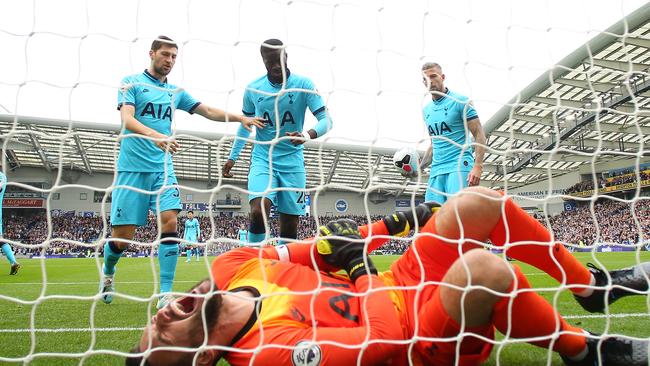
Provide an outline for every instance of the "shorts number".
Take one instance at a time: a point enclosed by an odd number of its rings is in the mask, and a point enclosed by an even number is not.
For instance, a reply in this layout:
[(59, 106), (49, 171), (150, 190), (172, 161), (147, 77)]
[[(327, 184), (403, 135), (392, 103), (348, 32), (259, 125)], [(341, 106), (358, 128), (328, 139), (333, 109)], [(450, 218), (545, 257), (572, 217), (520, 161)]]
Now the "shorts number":
[(300, 204), (306, 203), (305, 202), (305, 193), (303, 192), (299, 192), (298, 195), (297, 203)]

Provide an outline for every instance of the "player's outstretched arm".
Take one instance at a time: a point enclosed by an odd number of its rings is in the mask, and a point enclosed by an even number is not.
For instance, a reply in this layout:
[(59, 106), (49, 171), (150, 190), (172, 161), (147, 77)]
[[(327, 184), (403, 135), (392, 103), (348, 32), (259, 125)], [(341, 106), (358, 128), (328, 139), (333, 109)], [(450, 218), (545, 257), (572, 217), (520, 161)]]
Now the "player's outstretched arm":
[(218, 108), (208, 106), (204, 104), (200, 104), (193, 112), (196, 113), (208, 119), (215, 121), (222, 122), (229, 121), (240, 122), (245, 129), (251, 131), (253, 126), (258, 128), (262, 128), (265, 126), (264, 119), (257, 117), (249, 117), (242, 115), (232, 114)]

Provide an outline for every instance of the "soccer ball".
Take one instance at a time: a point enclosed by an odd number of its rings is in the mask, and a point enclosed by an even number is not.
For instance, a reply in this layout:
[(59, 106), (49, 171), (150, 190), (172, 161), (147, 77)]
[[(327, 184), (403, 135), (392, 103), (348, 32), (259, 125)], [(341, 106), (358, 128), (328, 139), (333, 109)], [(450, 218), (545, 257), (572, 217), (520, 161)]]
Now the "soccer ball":
[(408, 177), (412, 177), (417, 176), (418, 169), (419, 163), (419, 155), (417, 151), (413, 148), (406, 147), (399, 150), (394, 154), (393, 158), (393, 162), (403, 176)]

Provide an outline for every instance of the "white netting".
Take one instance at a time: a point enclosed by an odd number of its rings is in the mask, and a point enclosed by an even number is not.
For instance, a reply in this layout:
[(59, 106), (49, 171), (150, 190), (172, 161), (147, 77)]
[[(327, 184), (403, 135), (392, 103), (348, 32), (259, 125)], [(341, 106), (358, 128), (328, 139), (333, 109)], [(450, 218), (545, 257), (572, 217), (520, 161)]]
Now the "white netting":
[[(459, 2), (445, 5), (433, 2), (217, 1), (34, 2), (0, 2), (0, 39), (4, 48), (0, 77), (0, 128), (3, 145), (3, 169), (10, 179), (5, 193), (4, 240), (12, 245), (23, 267), (17, 276), (0, 279), (0, 339), (6, 346), (0, 353), (0, 361), (40, 364), (119, 364), (152, 316), (159, 289), (157, 247), (160, 240), (160, 217), (150, 217), (146, 227), (137, 231), (127, 256), (117, 265), (115, 303), (105, 306), (97, 293), (105, 239), (111, 228), (108, 220), (120, 131), (116, 96), (121, 78), (147, 68), (149, 44), (162, 33), (179, 42), (179, 59), (169, 79), (204, 103), (238, 113), (246, 84), (265, 73), (258, 51), (261, 40), (278, 37), (286, 43), (290, 71), (312, 78), (332, 114), (334, 128), (326, 137), (307, 143), (305, 153), (309, 217), (300, 220), (299, 239), (313, 236), (319, 224), (346, 215), (363, 225), (422, 201), (428, 174), (413, 180), (403, 179), (392, 164), (392, 152), (406, 145), (426, 149), (429, 138), (423, 128), (421, 104), (428, 96), (422, 89), (420, 67), (427, 60), (442, 64), (450, 88), (471, 97), (489, 135), (482, 185), (500, 189), (532, 213), (581, 259), (611, 270), (648, 261), (650, 169), (645, 145), (650, 134), (650, 6), (640, 1), (592, 5), (548, 3), (539, 4)], [(212, 258), (240, 245), (238, 229), (248, 225), (246, 180), (251, 152), (248, 144), (233, 169), (234, 179), (222, 179), (220, 172), (232, 145), (236, 124), (215, 124), (180, 112), (174, 114), (175, 137), (183, 148), (173, 159), (184, 209), (198, 212), (202, 230), (198, 257), (180, 257), (174, 290), (181, 292), (209, 274)], [(549, 276), (532, 267), (522, 267), (534, 285), (569, 322), (598, 333), (618, 334), (646, 340), (650, 314), (646, 296), (622, 301), (599, 316), (581, 311), (566, 290), (572, 285), (537, 279)], [(559, 357), (547, 349), (519, 344), (539, 339), (513, 338), (509, 319), (506, 336), (483, 340), (495, 344), (491, 364), (561, 364)], [(383, 269), (408, 247), (410, 240), (394, 238), (374, 253)], [(301, 296), (333, 292), (347, 305), (353, 294), (319, 284)], [(294, 344), (278, 344), (250, 350), (216, 349), (255, 354), (266, 349), (296, 349)], [(266, 221), (271, 239), (278, 236), (277, 217)], [(420, 336), (384, 342), (414, 346)], [(305, 131), (316, 122), (308, 111)], [(429, 282), (410, 287), (420, 294)], [(454, 339), (468, 336), (463, 319), (461, 332)], [(318, 343), (349, 347), (335, 340)], [(287, 293), (282, 288), (264, 301)], [(356, 347), (366, 347), (378, 341), (365, 341)], [(492, 244), (477, 243), (499, 252)]]

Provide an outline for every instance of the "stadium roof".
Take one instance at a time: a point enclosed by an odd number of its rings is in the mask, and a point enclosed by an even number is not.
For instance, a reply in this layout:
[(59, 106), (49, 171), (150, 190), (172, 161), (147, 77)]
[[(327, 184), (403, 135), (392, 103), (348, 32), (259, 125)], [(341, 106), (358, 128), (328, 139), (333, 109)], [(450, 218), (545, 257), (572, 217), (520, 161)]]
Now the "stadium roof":
[[(493, 186), (503, 186), (506, 180), (511, 188), (578, 169), (581, 165), (616, 160), (646, 153), (643, 143), (650, 143), (650, 4), (646, 4), (569, 55), (523, 90), (485, 123), (489, 146), (482, 180)], [(5, 155), (12, 170), (22, 166), (42, 167), (48, 170), (80, 171), (89, 174), (114, 171), (120, 125), (114, 124), (47, 119), (6, 114), (0, 116), (0, 132), (5, 138)], [(426, 177), (418, 184), (401, 177), (391, 162), (395, 149), (325, 143), (316, 140), (306, 143), (305, 154), (308, 188), (324, 185), (330, 189), (376, 192), (395, 195), (416, 190), (422, 194)], [(183, 131), (175, 131), (183, 149), (174, 158), (178, 178), (206, 181), (208, 185), (225, 184), (246, 184), (251, 144), (247, 145), (233, 171), (234, 179), (221, 179), (220, 170), (231, 148), (233, 136)]]
[(511, 182), (531, 181), (546, 178), (549, 172), (553, 175), (560, 175), (592, 162), (597, 164), (614, 160), (646, 155), (648, 150), (645, 146), (650, 140), (650, 2), (618, 22), (566, 57), (538, 78), (499, 110), (483, 127), (489, 135), (488, 145), (492, 151), (486, 158), (487, 163), (498, 168), (493, 172), (487, 173), (484, 179), (493, 180), (503, 180), (504, 172)]
[[(119, 124), (71, 121), (9, 115), (0, 115), (0, 132), (5, 139), (5, 155), (10, 168), (16, 169), (22, 166), (41, 167), (51, 171), (62, 167), (64, 171), (79, 171), (91, 174), (98, 172), (114, 173), (118, 147), (117, 142), (121, 128)], [(394, 149), (325, 143), (315, 140), (307, 143), (304, 151), (308, 188), (324, 185), (331, 189), (357, 191), (362, 192), (368, 188), (375, 193), (391, 194), (411, 192), (415, 189), (422, 193), (424, 187), (402, 177), (392, 163)], [(183, 148), (174, 157), (174, 168), (178, 178), (205, 181), (210, 185), (223, 184), (246, 184), (251, 144), (247, 144), (233, 170), (234, 179), (222, 179), (220, 173), (230, 151), (234, 137), (229, 135), (192, 132), (176, 130), (176, 137)]]

